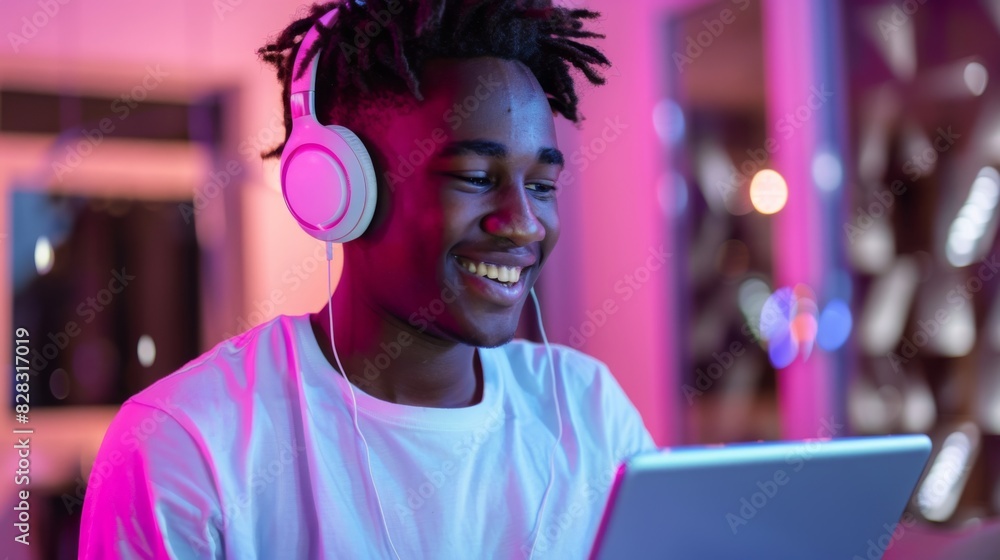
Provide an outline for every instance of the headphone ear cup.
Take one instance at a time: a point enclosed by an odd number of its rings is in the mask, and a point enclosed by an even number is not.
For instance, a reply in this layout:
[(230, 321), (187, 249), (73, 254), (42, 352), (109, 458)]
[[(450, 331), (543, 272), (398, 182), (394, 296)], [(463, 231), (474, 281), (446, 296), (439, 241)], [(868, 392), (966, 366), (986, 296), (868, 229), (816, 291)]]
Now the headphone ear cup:
[(364, 202), (358, 224), (358, 230), (356, 237), (362, 235), (373, 219), (377, 198), (377, 178), (372, 159), (370, 154), (361, 139), (352, 131), (345, 127), (337, 125), (330, 125), (326, 128), (334, 130), (344, 139), (357, 159), (363, 176), (363, 191), (357, 196)]
[(297, 118), (281, 158), (281, 178), (283, 195), (290, 212), (305, 232), (322, 241), (342, 243), (356, 239), (366, 230), (373, 217), (377, 195), (376, 176), (370, 155), (360, 139), (349, 129), (338, 125), (323, 126), (309, 115)]

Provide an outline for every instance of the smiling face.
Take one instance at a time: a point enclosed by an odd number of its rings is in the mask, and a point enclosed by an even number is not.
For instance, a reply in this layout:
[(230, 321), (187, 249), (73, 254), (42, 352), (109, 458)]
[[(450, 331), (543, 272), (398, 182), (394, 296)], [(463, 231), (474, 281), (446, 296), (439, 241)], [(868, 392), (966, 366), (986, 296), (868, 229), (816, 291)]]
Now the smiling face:
[(475, 346), (497, 346), (512, 339), (523, 305), (560, 233), (554, 185), (562, 168), (562, 155), (556, 148), (553, 114), (543, 89), (528, 69), (519, 62), (493, 58), (431, 60), (421, 74), (424, 100), (386, 119), (382, 125), (361, 133), (375, 150), (378, 172), (389, 181), (380, 186), (377, 216), (364, 236), (345, 245), (345, 274), (350, 274), (354, 291), (376, 310), (438, 338)]

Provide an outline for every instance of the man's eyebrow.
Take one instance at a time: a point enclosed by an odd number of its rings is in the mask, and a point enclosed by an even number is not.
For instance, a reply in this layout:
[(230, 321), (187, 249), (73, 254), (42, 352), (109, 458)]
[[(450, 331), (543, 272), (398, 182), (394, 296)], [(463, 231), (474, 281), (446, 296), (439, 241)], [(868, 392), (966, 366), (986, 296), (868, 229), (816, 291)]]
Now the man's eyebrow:
[(503, 144), (498, 142), (485, 140), (462, 140), (451, 142), (443, 146), (438, 152), (437, 157), (447, 157), (467, 155), (478, 155), (484, 157), (504, 158), (508, 156), (508, 152), (507, 147)]
[[(476, 155), (484, 157), (505, 158), (510, 154), (506, 145), (498, 142), (486, 140), (462, 140), (451, 142), (443, 146), (437, 153), (437, 157), (449, 157), (467, 155)], [(564, 165), (564, 156), (560, 150), (551, 147), (539, 148), (536, 160), (540, 163), (550, 165)]]
[(539, 150), (537, 158), (540, 163), (545, 164), (564, 166), (564, 157), (561, 151), (555, 148), (547, 147), (549, 148), (542, 148)]

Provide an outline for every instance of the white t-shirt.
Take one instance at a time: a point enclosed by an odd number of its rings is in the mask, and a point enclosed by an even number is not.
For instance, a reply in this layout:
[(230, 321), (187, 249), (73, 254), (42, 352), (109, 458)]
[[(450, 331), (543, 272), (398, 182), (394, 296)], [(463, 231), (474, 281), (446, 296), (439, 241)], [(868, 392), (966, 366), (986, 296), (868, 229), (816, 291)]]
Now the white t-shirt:
[[(348, 382), (330, 366), (318, 346), (307, 316), (282, 316), (227, 341), (128, 400), (110, 426), (94, 464), (85, 498), (80, 545), (80, 558), (220, 558), (241, 559), (392, 558), (370, 479), (364, 448), (354, 426)], [(401, 559), (527, 558), (539, 506), (548, 483), (550, 458), (557, 434), (555, 397), (562, 408), (563, 435), (555, 459), (555, 477), (542, 517), (534, 558), (585, 558), (594, 538), (615, 469), (622, 458), (655, 447), (637, 412), (603, 363), (559, 344), (552, 347), (558, 390), (554, 397), (545, 346), (516, 340), (496, 349), (479, 348), (484, 382), (482, 402), (466, 408), (425, 408), (388, 403), (355, 389), (359, 424), (371, 450), (371, 466), (392, 541)]]

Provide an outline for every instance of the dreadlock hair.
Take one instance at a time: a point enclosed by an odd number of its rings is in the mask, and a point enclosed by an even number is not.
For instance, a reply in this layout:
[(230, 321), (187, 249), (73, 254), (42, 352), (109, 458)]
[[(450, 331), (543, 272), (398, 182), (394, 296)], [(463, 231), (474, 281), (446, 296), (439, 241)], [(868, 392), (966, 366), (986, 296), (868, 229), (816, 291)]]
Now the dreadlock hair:
[[(600, 50), (575, 40), (583, 38), (601, 38), (605, 35), (583, 29), (583, 20), (597, 18), (600, 14), (591, 10), (554, 7), (551, 0), (337, 0), (312, 6), (309, 15), (293, 22), (257, 53), (264, 61), (276, 67), (278, 80), (282, 83), (286, 140), (291, 130), (291, 116), (288, 95), (294, 71), (296, 77), (305, 71), (313, 57), (318, 56), (316, 108), (318, 118), (331, 117), (334, 107), (350, 116), (359, 105), (405, 96), (410, 100), (423, 101), (419, 73), (426, 61), (436, 58), (461, 58), (492, 57), (520, 61), (533, 73), (549, 100), (552, 109), (578, 125), (582, 118), (578, 111), (578, 99), (569, 65), (575, 66), (592, 84), (602, 85), (606, 80), (594, 70), (593, 65), (610, 66), (610, 62)], [(315, 43), (300, 68), (293, 68), (301, 40), (321, 16), (336, 7), (340, 8), (329, 28), (319, 25), (320, 39)], [(262, 155), (266, 158), (281, 155), (283, 143)]]

